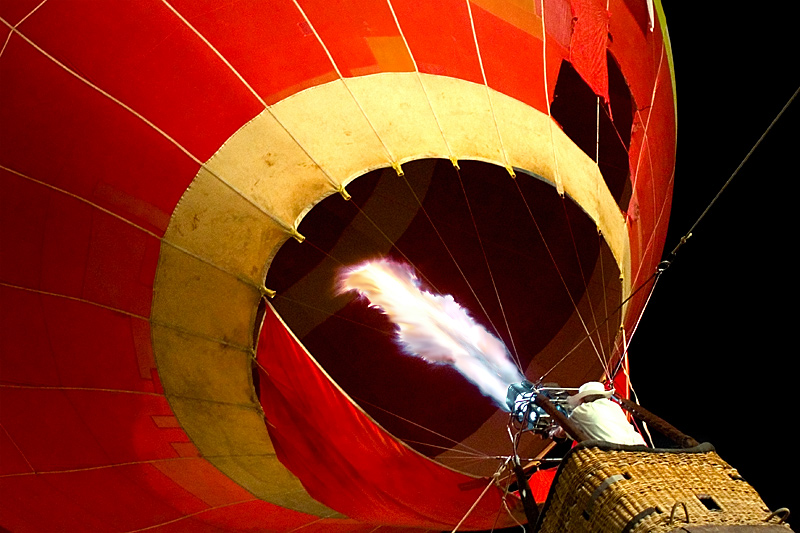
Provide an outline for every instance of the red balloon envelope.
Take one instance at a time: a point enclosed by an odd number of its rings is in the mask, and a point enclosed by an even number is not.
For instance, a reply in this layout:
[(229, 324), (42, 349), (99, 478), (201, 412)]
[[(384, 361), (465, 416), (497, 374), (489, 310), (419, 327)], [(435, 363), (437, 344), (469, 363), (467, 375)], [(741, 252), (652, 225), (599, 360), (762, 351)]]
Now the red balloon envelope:
[[(454, 297), (481, 324), (502, 339), (527, 377), (568, 386), (613, 374), (644, 305), (644, 285), (660, 259), (667, 227), (675, 151), (675, 97), (668, 37), (659, 2), (640, 0), (544, 0), (525, 5), (507, 0), (368, 1), (271, 0), (267, 2), (34, 0), (0, 3), (0, 324), (0, 526), (13, 531), (365, 531), (483, 529), (513, 525), (525, 517), (503, 463), (511, 452), (505, 413), (452, 369), (403, 354), (394, 341), (394, 325), (364, 301), (335, 291), (341, 267), (384, 256), (411, 264), (426, 289)], [(521, 443), (520, 454), (532, 459), (548, 451), (549, 441), (532, 438)], [(539, 472), (531, 480), (538, 500), (545, 498), (551, 475)]]

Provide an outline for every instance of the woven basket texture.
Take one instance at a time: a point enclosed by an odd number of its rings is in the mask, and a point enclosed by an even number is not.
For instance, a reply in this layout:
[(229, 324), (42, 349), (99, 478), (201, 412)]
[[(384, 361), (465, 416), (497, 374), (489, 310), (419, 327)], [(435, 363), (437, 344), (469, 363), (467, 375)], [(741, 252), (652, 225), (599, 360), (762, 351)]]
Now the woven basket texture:
[(607, 450), (590, 447), (573, 450), (565, 460), (554, 483), (539, 529), (540, 533), (641, 533), (645, 532), (658, 533), (672, 531), (683, 525), (763, 525), (770, 512), (756, 491), (729, 465), (720, 458), (715, 451), (688, 453), (672, 451), (637, 451)]

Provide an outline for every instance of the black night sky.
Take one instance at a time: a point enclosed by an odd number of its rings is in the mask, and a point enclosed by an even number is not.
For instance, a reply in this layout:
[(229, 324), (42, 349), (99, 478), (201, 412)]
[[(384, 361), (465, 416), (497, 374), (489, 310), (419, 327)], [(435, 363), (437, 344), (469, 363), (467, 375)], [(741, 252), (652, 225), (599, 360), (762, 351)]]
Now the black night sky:
[[(785, 506), (796, 513), (788, 520), (796, 529), (800, 519), (799, 463), (795, 441), (800, 374), (794, 362), (800, 351), (794, 343), (800, 316), (795, 306), (799, 297), (792, 250), (797, 244), (797, 184), (800, 174), (796, 158), (800, 148), (800, 95), (769, 132), (703, 218), (660, 279), (630, 345), (632, 383), (642, 405), (701, 442), (707, 442), (755, 488), (772, 511)], [(673, 51), (677, 85), (678, 139), (674, 196), (665, 259), (706, 209), (800, 85), (800, 43), (794, 23), (800, 18), (800, 8), (794, 3), (751, 5), (665, 0), (664, 8)]]
[[(794, 344), (798, 315), (794, 306), (798, 298), (792, 249), (797, 245), (797, 183), (800, 173), (796, 160), (800, 142), (800, 97), (796, 98), (695, 229), (659, 282), (630, 348), (633, 383), (641, 403), (700, 441), (707, 441), (756, 488), (771, 509), (787, 507), (796, 513), (790, 523), (798, 524), (800, 506), (796, 482), (800, 472), (794, 441), (798, 422), (796, 389), (800, 375), (794, 362), (799, 352)], [(677, 245), (800, 86), (800, 46), (794, 25), (800, 10), (794, 2), (777, 6), (666, 1), (664, 7), (674, 55), (678, 109), (678, 142), (673, 206), (665, 255)]]

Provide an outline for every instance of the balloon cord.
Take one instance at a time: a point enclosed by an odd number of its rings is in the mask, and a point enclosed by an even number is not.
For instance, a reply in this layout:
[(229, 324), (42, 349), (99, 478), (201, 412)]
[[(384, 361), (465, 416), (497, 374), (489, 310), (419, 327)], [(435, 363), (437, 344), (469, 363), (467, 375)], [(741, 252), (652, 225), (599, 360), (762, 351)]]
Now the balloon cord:
[[(691, 237), (694, 230), (716, 202), (724, 191), (730, 184), (734, 178), (747, 161), (791, 104), (800, 92), (800, 86), (789, 99), (783, 107), (740, 163), (715, 196), (687, 232), (680, 240), (673, 250), (669, 254), (670, 260), (674, 258), (680, 247)], [(668, 260), (667, 266), (671, 263)]]
[[(497, 285), (494, 274), (492, 271), (488, 256), (479, 232), (476, 220), (459, 169), (455, 169), (458, 179), (476, 236), (489, 276), (502, 317), (504, 324), (505, 324), (511, 346), (511, 354), (513, 355), (514, 361), (520, 373), (524, 375), (524, 370), (516, 347), (510, 326)], [(495, 330), (499, 337), (499, 332)]]
[[(641, 286), (624, 301), (623, 304), (630, 300), (636, 293), (648, 283), (651, 279), (655, 278), (643, 310), (647, 307), (654, 292), (657, 283), (663, 273), (669, 268), (676, 257), (679, 250), (692, 236), (695, 229), (717, 201), (764, 139), (791, 104), (800, 93), (800, 87), (798, 87), (756, 142), (701, 214), (684, 235), (680, 238), (678, 243), (668, 255), (667, 259), (661, 261), (654, 272), (643, 282)], [(642, 316), (641, 313), (628, 340), (628, 346), (636, 331)], [(613, 374), (614, 376), (619, 370), (620, 364), (624, 358), (621, 358)]]
[(456, 533), (460, 527), (472, 512), (485, 495), (495, 482), (494, 476), (481, 493), (477, 498), (470, 508), (464, 515), (458, 523), (450, 533)]

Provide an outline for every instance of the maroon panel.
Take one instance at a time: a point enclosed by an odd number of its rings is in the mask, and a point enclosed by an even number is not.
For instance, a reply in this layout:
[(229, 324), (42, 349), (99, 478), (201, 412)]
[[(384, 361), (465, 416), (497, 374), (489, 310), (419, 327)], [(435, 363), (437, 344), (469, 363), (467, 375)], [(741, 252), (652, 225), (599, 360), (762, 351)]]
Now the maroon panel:
[(311, 86), (338, 78), (329, 59), (297, 8), (290, 0), (264, 2), (260, 0), (246, 0), (233, 3), (221, 4), (215, 0), (176, 0), (171, 3), (215, 48), (269, 105), (289, 95)]
[[(44, 302), (47, 319), (47, 327), (61, 385), (76, 387), (100, 387), (108, 389), (147, 392), (156, 392), (150, 374), (141, 371), (148, 366), (148, 361), (142, 361), (134, 325), (142, 320), (94, 306), (82, 305), (77, 302), (55, 298), (46, 298)], [(100, 328), (105, 332), (102, 338), (92, 334)]]
[[(169, 215), (188, 184), (197, 172), (199, 165), (140, 119), (74, 77), (16, 36), (12, 37), (0, 60), (0, 78), (13, 79), (14, 83), (0, 83), (0, 121), (4, 126), (0, 132), (0, 164), (28, 176), (74, 193), (156, 232), (163, 232), (168, 224)], [(19, 135), (14, 132), (31, 132), (36, 134)]]
[[(0, 280), (6, 283), (37, 289), (40, 285), (42, 265), (42, 254), (41, 243), (48, 212), (47, 194), (43, 194), (43, 188), (4, 170), (0, 169), (0, 209)], [(67, 272), (67, 279), (71, 277)]]
[(466, 4), (463, 0), (444, 0), (436, 2), (419, 2), (411, 0), (399, 0), (392, 3), (402, 29), (420, 72), (454, 77), (477, 83), (483, 83)]
[[(18, 512), (25, 518), (25, 523), (40, 531), (60, 531), (73, 521), (84, 526), (69, 527), (68, 531), (106, 531), (127, 531), (153, 527), (159, 524), (181, 524), (179, 531), (262, 531), (271, 524), (303, 524), (319, 518), (278, 508), (257, 500), (212, 468), (213, 475), (199, 476), (196, 466), (209, 464), (203, 460), (185, 460), (177, 459), (169, 462), (188, 477), (193, 475), (196, 488), (206, 482), (211, 491), (222, 493), (221, 487), (231, 485), (236, 488), (213, 506), (188, 491), (160, 471), (167, 463), (133, 464), (49, 474), (29, 475), (0, 478), (0, 493), (8, 491), (7, 503), (26, 496), (28, 491), (45, 498), (59, 521), (57, 526), (51, 526), (47, 517), (36, 516), (26, 503), (6, 510), (0, 502), (4, 524), (13, 524)], [(217, 518), (216, 511), (229, 508), (232, 512), (222, 512)], [(216, 523), (227, 526), (219, 530), (211, 525)], [(187, 519), (187, 515), (197, 515), (197, 520)], [(236, 512), (243, 509), (248, 512)]]
[(390, 526), (379, 526), (377, 527), (373, 524), (367, 524), (359, 523), (353, 520), (338, 519), (323, 519), (303, 527), (302, 533), (434, 533), (429, 529), (422, 530), (414, 528)]
[(17, 0), (13, 1), (5, 2), (0, 3), (0, 17), (13, 26), (16, 26), (19, 22), (36, 8), (41, 2), (41, 0)]
[(115, 2), (97, 2), (93, 0), (50, 0), (46, 10), (38, 10), (24, 25), (24, 34), (40, 47), (101, 88), (134, 109), (159, 127), (202, 161), (207, 160), (234, 131), (264, 108), (235, 75), (200, 38), (163, 3), (157, 0), (145, 0), (125, 4), (123, 10)]
[[(4, 364), (0, 366), (0, 381), (18, 384), (99, 388), (148, 392), (157, 392), (157, 386), (152, 380), (150, 369), (154, 367), (148, 339), (142, 337), (139, 330), (145, 325), (142, 320), (130, 317), (99, 307), (67, 299), (43, 295), (19, 289), (0, 287), (3, 304), (0, 308), (0, 318), (5, 327), (0, 343), (4, 356)], [(102, 336), (95, 334), (99, 330), (104, 331)]]
[(54, 489), (64, 494), (72, 494), (76, 505), (97, 518), (117, 531), (131, 531), (147, 527), (153, 524), (179, 518), (184, 514), (169, 505), (146, 486), (141, 486), (128, 475), (130, 471), (142, 468), (138, 464), (118, 467), (88, 470), (66, 474), (53, 474), (40, 476)]
[(148, 529), (148, 533), (230, 533), (230, 530), (213, 527), (202, 520), (202, 516), (186, 516), (176, 520), (152, 526)]
[(65, 392), (61, 390), (50, 390), (0, 387), (0, 422), (35, 470), (41, 472), (108, 465), (110, 461), (102, 448), (94, 439), (75, 408), (71, 405)]
[[(19, 388), (2, 388), (0, 392), (4, 401), (3, 424), (13, 440), (38, 472), (54, 471), (131, 462), (144, 459), (170, 458), (179, 456), (172, 443), (188, 442), (187, 435), (178, 427), (159, 427), (154, 419), (160, 416), (172, 416), (166, 401), (162, 396), (151, 394), (114, 393), (92, 390), (42, 390)], [(22, 428), (35, 423), (39, 437), (35, 439)], [(54, 442), (58, 442), (57, 451), (48, 451)], [(27, 414), (12, 413), (16, 409)]]
[(189, 442), (187, 435), (179, 425), (175, 424), (165, 427), (159, 425), (164, 417), (174, 417), (165, 398), (161, 395), (141, 393), (123, 393), (88, 390), (67, 390), (66, 394), (69, 402), (80, 416), (84, 427), (92, 434), (94, 439), (103, 449), (111, 465), (145, 459), (168, 458), (177, 457), (178, 453), (172, 444)]
[(55, 489), (43, 476), (23, 475), (10, 477), (0, 477), (0, 515), (3, 527), (15, 533), (34, 533), (64, 531), (75, 533), (118, 533), (118, 529), (114, 528), (98, 519), (93, 512), (83, 509), (74, 503), (82, 496), (75, 490), (62, 491)]
[[(91, 247), (93, 223), (95, 217), (107, 219), (111, 217), (92, 206), (75, 198), (31, 182), (27, 182), (23, 185), (33, 188), (35, 196), (28, 202), (28, 207), (34, 207), (34, 211), (44, 210), (41, 220), (34, 220), (26, 210), (17, 213), (17, 224), (23, 227), (18, 230), (26, 234), (34, 230), (33, 236), (41, 247), (41, 282), (38, 286), (41, 290), (81, 298), (86, 279), (87, 257)], [(116, 243), (117, 249), (127, 244), (120, 238)], [(39, 223), (44, 224), (43, 229), (38, 227)], [(23, 254), (14, 253), (15, 257)], [(19, 177), (17, 181), (25, 181)]]
[(0, 286), (0, 320), (4, 326), (0, 338), (0, 351), (3, 357), (0, 366), (0, 382), (6, 383), (56, 386), (60, 384), (56, 361), (51, 349), (44, 312), (39, 295), (28, 291)]
[(0, 46), (0, 51), (4, 48), (13, 30), (5, 25), (0, 25), (0, 42), (4, 43)]
[(10, 437), (3, 427), (0, 427), (0, 457), (2, 457), (2, 461), (0, 461), (0, 478), (10, 475), (28, 473), (32, 472), (32, 469), (14, 441)]
[[(339, 531), (343, 532), (370, 531), (374, 529), (350, 520), (321, 520), (317, 517), (289, 510), (258, 500), (236, 485), (202, 459), (176, 459), (168, 461), (79, 470), (60, 473), (0, 477), (0, 513), (4, 525), (15, 531), (126, 531), (149, 527), (156, 531), (197, 531), (205, 533), (216, 531), (285, 531), (310, 524), (319, 524), (322, 528), (311, 531)], [(42, 500), (47, 502), (48, 512), (40, 513)], [(189, 491), (179, 484), (188, 480), (190, 484)], [(0, 450), (5, 445), (0, 431)]]
[(7, 193), (0, 202), (3, 209), (3, 223), (0, 235), (4, 258), (0, 264), (0, 279), (12, 284), (77, 298), (81, 298), (142, 316), (149, 316), (152, 296), (152, 281), (154, 277), (160, 243), (158, 239), (147, 233), (71, 196), (7, 172), (0, 171), (0, 184)]
[(300, 528), (304, 531), (307, 524), (319, 521), (319, 517), (314, 516), (281, 508), (273, 504), (259, 500), (251, 500), (246, 502), (223, 506), (205, 512), (195, 517), (200, 521), (211, 526), (222, 528), (226, 531), (250, 531), (254, 532), (269, 531), (290, 531)]
[[(166, 461), (159, 461), (152, 464), (145, 463), (136, 465), (130, 465), (114, 468), (120, 470), (133, 483), (154, 495), (170, 507), (178, 511), (180, 516), (201, 512), (208, 509), (209, 505), (199, 497), (177, 483), (171, 478), (163, 473), (156, 465), (172, 464), (186, 470), (192, 470), (191, 466), (194, 460), (175, 459)], [(151, 523), (158, 523), (155, 519), (151, 517)]]
[(91, 241), (86, 260), (86, 273), (83, 290), (83, 297), (88, 300), (131, 312), (139, 316), (149, 317), (150, 311), (154, 280), (160, 246), (160, 241), (136, 228), (113, 217), (100, 213), (93, 218)]

